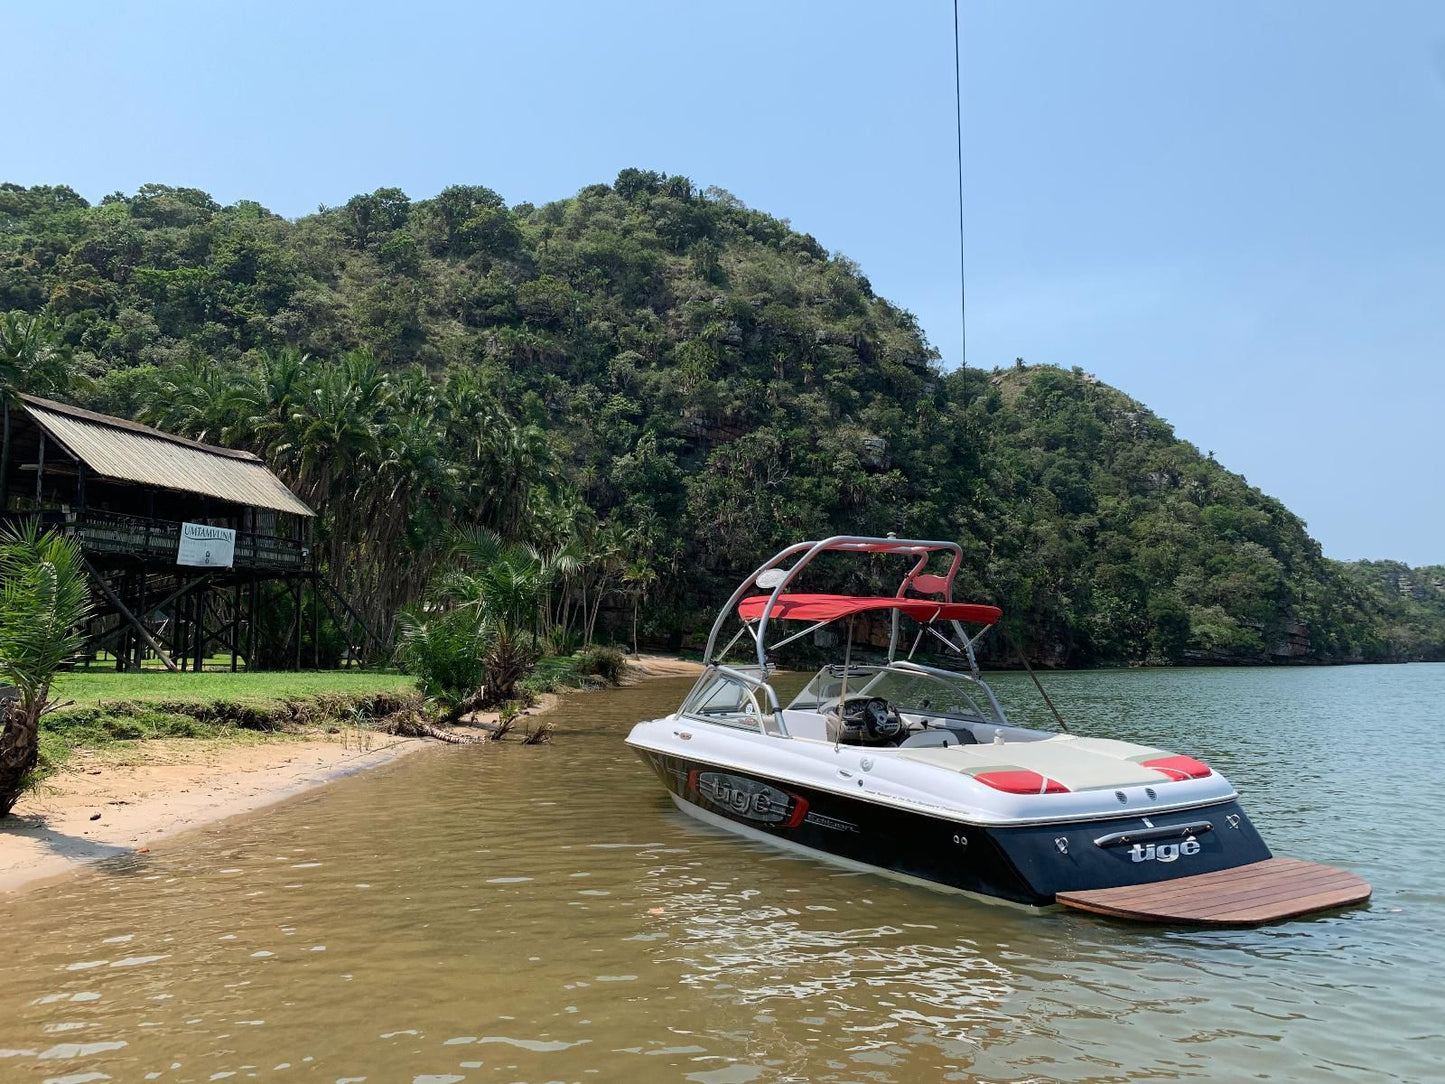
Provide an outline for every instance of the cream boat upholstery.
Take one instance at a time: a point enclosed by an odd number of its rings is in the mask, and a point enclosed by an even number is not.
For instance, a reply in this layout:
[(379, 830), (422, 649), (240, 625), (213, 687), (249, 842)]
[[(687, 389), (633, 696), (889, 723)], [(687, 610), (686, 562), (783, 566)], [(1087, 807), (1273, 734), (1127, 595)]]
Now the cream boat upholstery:
[(1071, 791), (1079, 791), (1168, 782), (1171, 776), (1143, 765), (1140, 761), (1170, 756), (1167, 751), (1118, 740), (1074, 736), (1064, 734), (1043, 740), (939, 747), (899, 748), (895, 755), (900, 758), (970, 775), (999, 771), (1030, 771), (1059, 782)]

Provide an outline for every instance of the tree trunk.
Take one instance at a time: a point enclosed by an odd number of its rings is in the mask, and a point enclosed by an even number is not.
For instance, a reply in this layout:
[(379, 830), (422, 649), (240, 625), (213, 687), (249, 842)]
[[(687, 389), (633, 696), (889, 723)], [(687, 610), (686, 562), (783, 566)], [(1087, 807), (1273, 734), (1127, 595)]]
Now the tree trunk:
[(10, 404), (8, 396), (4, 398), (3, 408), (3, 437), (0, 437), (0, 516), (8, 510), (8, 501), (9, 487), (8, 483), (11, 452), (11, 419)]
[(588, 620), (585, 642), (589, 646), (593, 643), (595, 636), (595, 629), (600, 613), (600, 609), (606, 594), (603, 584), (598, 584), (593, 600), (592, 612)]
[(537, 657), (536, 649), (523, 637), (509, 631), (499, 632), (484, 654), (487, 678), (484, 701), (489, 706), (499, 705), (517, 697), (517, 683), (531, 672)]
[(16, 702), (7, 702), (0, 706), (5, 721), (0, 736), (0, 817), (7, 816), (22, 794), (24, 778), (35, 766), (38, 760), (38, 720), (29, 720)]

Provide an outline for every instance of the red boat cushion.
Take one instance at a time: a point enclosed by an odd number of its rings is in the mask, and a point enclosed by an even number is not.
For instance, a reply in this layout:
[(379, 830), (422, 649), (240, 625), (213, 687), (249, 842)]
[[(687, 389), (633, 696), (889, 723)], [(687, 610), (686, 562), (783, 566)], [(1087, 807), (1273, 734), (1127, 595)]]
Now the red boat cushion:
[(1142, 762), (1143, 766), (1159, 771), (1174, 781), (1203, 778), (1211, 775), (1212, 771), (1208, 766), (1190, 757), (1181, 754)]
[(1069, 788), (1056, 780), (1049, 778), (1030, 770), (996, 770), (973, 775), (974, 779), (1000, 791), (1023, 794), (1067, 793)]

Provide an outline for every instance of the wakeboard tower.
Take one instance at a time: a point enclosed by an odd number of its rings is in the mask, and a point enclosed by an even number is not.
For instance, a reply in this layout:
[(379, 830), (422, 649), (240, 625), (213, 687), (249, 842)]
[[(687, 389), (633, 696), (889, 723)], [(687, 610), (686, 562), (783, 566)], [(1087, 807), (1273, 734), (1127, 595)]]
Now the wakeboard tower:
[[(1370, 885), (1343, 870), (1272, 856), (1225, 777), (1189, 755), (1119, 740), (1014, 726), (980, 671), (974, 645), (1003, 615), (997, 607), (951, 599), (963, 552), (954, 542), (839, 536), (790, 545), (740, 583), (710, 629), (701, 676), (675, 713), (634, 726), (627, 741), (654, 770), (679, 808), (701, 820), (747, 836), (903, 879), (1025, 905), (1061, 904), (1124, 918), (1211, 924), (1253, 924), (1367, 900)], [(801, 593), (794, 586), (817, 557), (830, 553), (907, 558), (907, 570), (891, 597)], [(772, 651), (842, 621), (847, 627), (842, 660), (822, 667), (785, 707), (774, 690)], [(887, 618), (887, 652), (872, 662), (854, 658), (854, 622)], [(723, 662), (742, 643), (751, 659)], [(774, 635), (783, 623), (803, 624), (801, 630)], [(735, 622), (740, 627), (720, 649), (721, 635)]]

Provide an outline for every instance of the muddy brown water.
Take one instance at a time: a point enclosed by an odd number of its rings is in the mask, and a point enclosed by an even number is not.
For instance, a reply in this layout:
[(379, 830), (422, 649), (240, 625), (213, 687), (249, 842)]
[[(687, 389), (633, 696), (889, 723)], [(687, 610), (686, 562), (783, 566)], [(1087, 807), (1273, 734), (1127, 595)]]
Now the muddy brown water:
[[(695, 823), (677, 812), (621, 739), (635, 719), (670, 711), (689, 684), (685, 678), (567, 699), (552, 746), (441, 748), (0, 902), (0, 1081), (88, 1081), (587, 1082), (1292, 1080), (1445, 1080), (1445, 866), (1437, 836), (1445, 666), (1280, 671), (1167, 671), (1054, 675), (1052, 692), (1079, 732), (1142, 739), (1202, 756), (1230, 776), (1275, 852), (1343, 864), (1373, 881), (1377, 893), (1370, 907), (1253, 931), (1152, 930), (1060, 911), (1028, 912), (941, 894), (782, 853)], [(1043, 721), (1027, 688), (1012, 674), (997, 682), (1018, 716)]]

